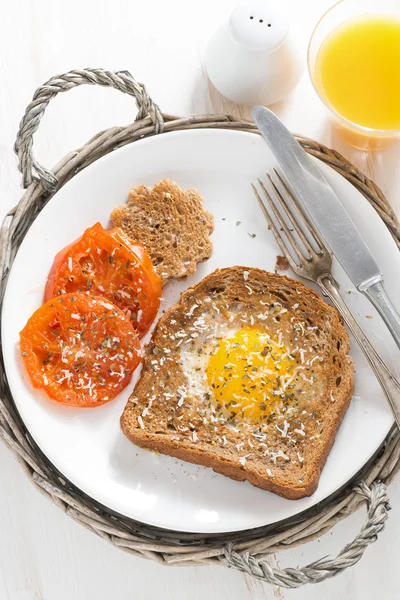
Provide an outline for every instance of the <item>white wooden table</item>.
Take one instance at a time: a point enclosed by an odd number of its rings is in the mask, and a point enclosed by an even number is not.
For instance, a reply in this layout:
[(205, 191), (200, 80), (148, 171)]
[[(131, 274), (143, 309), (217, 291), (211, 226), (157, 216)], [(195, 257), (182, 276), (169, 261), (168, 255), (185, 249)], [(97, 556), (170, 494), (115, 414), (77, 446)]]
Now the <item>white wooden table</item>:
[[(52, 75), (85, 66), (128, 70), (140, 81), (145, 82), (153, 98), (165, 112), (180, 114), (211, 112), (227, 112), (248, 117), (246, 110), (226, 102), (214, 92), (209, 91), (202, 66), (202, 51), (205, 40), (234, 4), (233, 0), (203, 0), (196, 4), (182, 0), (155, 0), (148, 2), (133, 0), (100, 0), (96, 2), (47, 0), (2, 0), (0, 24), (0, 217), (19, 200), (21, 193), (15, 157), (12, 148), (19, 120), (35, 89)], [(367, 600), (380, 597), (389, 600), (399, 597), (398, 566), (400, 555), (400, 476), (389, 488), (393, 510), (385, 531), (356, 567), (328, 582), (294, 591), (272, 588), (233, 571), (216, 567), (165, 568), (120, 552), (75, 523), (34, 490), (9, 452), (0, 445), (0, 600), (60, 600), (197, 599), (228, 598), (232, 600), (286, 598)], [(86, 141), (95, 133), (109, 126), (126, 124), (134, 119), (135, 109), (132, 99), (113, 90), (86, 87), (59, 96), (50, 106), (35, 140), (35, 152), (42, 163), (50, 167), (62, 156)], [(377, 154), (364, 154), (351, 149), (333, 135), (324, 111), (306, 75), (288, 100), (273, 108), (292, 130), (311, 137), (337, 149), (379, 184), (395, 208), (400, 212), (400, 143)], [(357, 532), (365, 515), (361, 510), (318, 541), (273, 557), (272, 562), (281, 566), (298, 566), (340, 550)], [(318, 18), (334, 2), (330, 0), (292, 0), (293, 17), (307, 40)]]

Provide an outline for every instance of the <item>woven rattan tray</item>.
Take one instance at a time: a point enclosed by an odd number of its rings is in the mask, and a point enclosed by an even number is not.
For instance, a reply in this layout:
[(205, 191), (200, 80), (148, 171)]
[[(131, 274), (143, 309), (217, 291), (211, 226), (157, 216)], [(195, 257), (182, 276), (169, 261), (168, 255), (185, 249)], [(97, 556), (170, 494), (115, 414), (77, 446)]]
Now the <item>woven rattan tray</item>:
[[(155, 528), (118, 515), (99, 505), (62, 477), (34, 443), (16, 411), (8, 385), (1, 355), (0, 412), (0, 436), (19, 461), (32, 482), (67, 514), (93, 532), (127, 552), (168, 565), (220, 565), (231, 566), (275, 585), (293, 587), (326, 579), (356, 563), (383, 528), (389, 507), (386, 487), (400, 467), (400, 433), (394, 428), (390, 431), (381, 449), (348, 486), (318, 505), (291, 519), (262, 528), (226, 535), (185, 534)], [(7, 283), (7, 276), (17, 250), (33, 220), (55, 193), (80, 171), (107, 153), (144, 137), (171, 131), (200, 128), (238, 129), (258, 134), (255, 125), (226, 115), (205, 115), (182, 118), (163, 114), (150, 98), (144, 86), (136, 82), (128, 72), (110, 72), (98, 69), (84, 69), (54, 77), (37, 90), (21, 122), (15, 147), (26, 190), (18, 205), (5, 216), (0, 235), (1, 300)], [(100, 133), (81, 148), (67, 155), (50, 171), (41, 166), (32, 156), (33, 136), (50, 100), (59, 93), (83, 84), (95, 84), (113, 87), (134, 97), (139, 108), (135, 123), (125, 127), (114, 127)], [(266, 559), (269, 554), (310, 541), (328, 531), (336, 522), (358, 509), (362, 504), (366, 504), (367, 518), (359, 534), (334, 558), (326, 558), (301, 568), (274, 569)], [(297, 136), (305, 151), (328, 164), (355, 186), (379, 214), (400, 247), (400, 227), (391, 209), (379, 188), (339, 154), (312, 140)]]

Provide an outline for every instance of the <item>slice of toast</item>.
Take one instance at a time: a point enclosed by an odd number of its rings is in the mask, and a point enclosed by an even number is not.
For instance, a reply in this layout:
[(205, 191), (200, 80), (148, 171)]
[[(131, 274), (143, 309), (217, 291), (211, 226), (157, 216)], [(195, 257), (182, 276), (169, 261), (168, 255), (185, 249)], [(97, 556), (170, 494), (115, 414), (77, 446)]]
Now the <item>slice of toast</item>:
[(112, 224), (121, 228), (133, 239), (142, 243), (146, 248), (151, 258), (156, 271), (163, 281), (182, 278), (195, 272), (198, 263), (207, 259), (211, 256), (213, 248), (209, 237), (214, 228), (214, 216), (203, 208), (203, 199), (197, 190), (191, 189), (184, 191), (173, 181), (164, 179), (152, 188), (143, 185), (134, 188), (130, 191), (127, 203), (114, 209), (110, 216)]
[[(349, 355), (349, 339), (338, 312), (326, 303), (311, 289), (292, 279), (257, 269), (237, 266), (216, 271), (183, 293), (178, 304), (168, 310), (159, 320), (145, 354), (142, 372), (121, 418), (121, 426), (124, 433), (134, 444), (194, 463), (211, 467), (217, 472), (239, 481), (247, 480), (254, 485), (290, 499), (311, 495), (317, 487), (321, 472), (353, 393), (353, 362)], [(287, 373), (276, 374), (277, 384), (272, 390), (268, 411), (264, 401), (254, 408), (260, 418), (249, 418), (237, 408), (238, 399), (221, 407), (216, 386), (210, 384), (207, 368), (210, 359), (232, 334), (242, 329), (267, 333), (272, 341), (261, 351), (261, 356), (277, 357), (276, 348), (285, 358), (287, 369)], [(221, 367), (221, 387), (225, 386), (233, 364), (226, 364)], [(251, 387), (252, 371), (258, 371), (249, 352), (248, 390), (251, 403)]]

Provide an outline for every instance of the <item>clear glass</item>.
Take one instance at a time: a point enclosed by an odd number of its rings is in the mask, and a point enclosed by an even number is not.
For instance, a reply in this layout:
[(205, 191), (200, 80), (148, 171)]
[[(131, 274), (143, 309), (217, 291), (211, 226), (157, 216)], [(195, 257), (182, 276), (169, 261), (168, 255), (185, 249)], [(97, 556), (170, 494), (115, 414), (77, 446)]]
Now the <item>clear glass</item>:
[(381, 17), (390, 17), (400, 20), (400, 0), (341, 0), (325, 13), (316, 26), (310, 40), (308, 50), (308, 70), (315, 90), (322, 101), (329, 110), (333, 120), (333, 125), (339, 129), (341, 137), (352, 146), (364, 150), (375, 150), (386, 146), (394, 139), (400, 137), (400, 130), (381, 130), (369, 128), (350, 121), (338, 113), (329, 103), (323, 94), (321, 87), (316, 80), (316, 59), (322, 43), (331, 32), (346, 21), (358, 18), (374, 16)]

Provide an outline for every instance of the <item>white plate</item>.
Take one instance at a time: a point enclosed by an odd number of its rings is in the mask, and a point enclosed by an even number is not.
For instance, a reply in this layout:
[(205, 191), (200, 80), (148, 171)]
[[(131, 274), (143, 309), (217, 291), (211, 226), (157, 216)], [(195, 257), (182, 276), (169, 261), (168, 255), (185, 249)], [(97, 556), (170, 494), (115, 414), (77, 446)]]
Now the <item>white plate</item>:
[[(7, 375), (17, 408), (34, 439), (48, 458), (69, 480), (94, 499), (117, 512), (149, 524), (180, 531), (215, 533), (253, 528), (284, 519), (311, 507), (346, 483), (365, 463), (380, 445), (392, 423), (391, 413), (380, 389), (359, 349), (353, 343), (351, 351), (356, 367), (356, 392), (322, 474), (319, 487), (312, 497), (291, 501), (216, 474), (211, 470), (137, 448), (122, 435), (119, 428), (119, 418), (132, 388), (131, 384), (114, 402), (95, 409), (76, 409), (58, 405), (31, 387), (19, 357), (18, 334), (32, 313), (41, 303), (45, 280), (55, 254), (98, 220), (107, 227), (109, 213), (117, 204), (125, 202), (129, 188), (139, 184), (152, 185), (164, 177), (175, 179), (183, 188), (196, 187), (203, 194), (206, 208), (215, 215), (214, 254), (210, 260), (200, 265), (195, 276), (183, 282), (168, 284), (164, 291), (164, 308), (177, 302), (181, 291), (218, 267), (240, 264), (274, 270), (277, 248), (272, 235), (267, 229), (249, 185), (276, 164), (266, 145), (257, 135), (242, 132), (206, 130), (169, 133), (136, 142), (101, 159), (72, 179), (41, 212), (23, 241), (10, 275), (3, 310), (3, 345)], [(384, 273), (388, 291), (393, 300), (400, 299), (400, 255), (386, 227), (365, 199), (344, 179), (326, 165), (318, 164), (354, 219)], [(341, 268), (336, 263), (334, 271), (344, 291), (351, 290), (346, 298), (386, 360), (393, 367), (398, 351), (385, 327), (367, 300), (356, 292)]]

